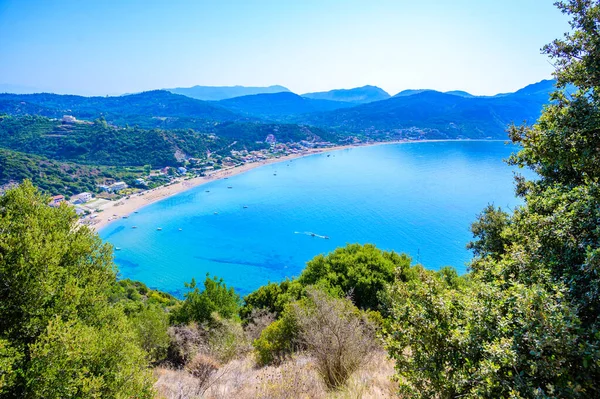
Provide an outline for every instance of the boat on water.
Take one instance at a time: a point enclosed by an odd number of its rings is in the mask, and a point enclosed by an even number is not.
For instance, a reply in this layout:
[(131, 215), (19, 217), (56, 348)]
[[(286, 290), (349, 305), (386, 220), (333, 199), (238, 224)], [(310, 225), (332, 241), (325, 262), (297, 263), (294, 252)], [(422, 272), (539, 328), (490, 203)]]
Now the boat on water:
[(161, 231), (162, 229), (163, 228), (159, 227), (158, 226), (157, 231)]
[(211, 191), (209, 190), (205, 190), (206, 193), (207, 191), (207, 193)]
[(232, 189), (232, 186), (229, 186), (226, 188), (231, 189)]
[(179, 228), (178, 231), (182, 231), (182, 228)]
[(217, 215), (218, 213), (219, 212), (214, 212), (214, 215)]
[(249, 207), (247, 206), (243, 206), (244, 209), (247, 209)]
[(126, 215), (125, 215), (121, 218), (126, 219), (130, 216)]
[(132, 229), (136, 229), (138, 227), (136, 226), (132, 226)]
[(135, 214), (140, 213), (138, 211), (134, 211)]
[(119, 247), (115, 247), (115, 251), (119, 251), (122, 249)]

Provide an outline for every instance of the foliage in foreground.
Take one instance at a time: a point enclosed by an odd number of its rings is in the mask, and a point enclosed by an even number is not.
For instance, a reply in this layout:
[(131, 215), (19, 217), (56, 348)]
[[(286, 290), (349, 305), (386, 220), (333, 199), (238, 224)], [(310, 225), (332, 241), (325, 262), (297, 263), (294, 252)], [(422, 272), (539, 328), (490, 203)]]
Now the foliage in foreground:
[(152, 397), (152, 380), (147, 366), (146, 353), (138, 346), (135, 334), (121, 308), (109, 304), (107, 293), (116, 280), (110, 246), (102, 243), (95, 233), (86, 228), (77, 228), (75, 211), (65, 206), (53, 209), (47, 206), (48, 198), (40, 194), (28, 181), (0, 197), (0, 300), (0, 395), (11, 397), (50, 398), (79, 397)]
[[(458, 285), (422, 269), (417, 280), (396, 282), (389, 289), (392, 317), (388, 327), (387, 344), (390, 354), (396, 360), (401, 393), (409, 397), (474, 398), (487, 397), (544, 398), (548, 397), (583, 398), (600, 396), (600, 288), (600, 228), (600, 172), (598, 158), (600, 143), (600, 52), (600, 4), (591, 0), (572, 0), (557, 3), (560, 9), (571, 16), (574, 31), (543, 49), (556, 61), (559, 89), (537, 123), (532, 128), (516, 127), (509, 132), (513, 141), (524, 148), (510, 159), (512, 164), (533, 169), (540, 177), (534, 181), (517, 178), (517, 192), (526, 202), (511, 215), (490, 207), (486, 208), (472, 228), (476, 239), (470, 246), (475, 255), (468, 279)], [(569, 96), (560, 90), (571, 83), (579, 89)]]

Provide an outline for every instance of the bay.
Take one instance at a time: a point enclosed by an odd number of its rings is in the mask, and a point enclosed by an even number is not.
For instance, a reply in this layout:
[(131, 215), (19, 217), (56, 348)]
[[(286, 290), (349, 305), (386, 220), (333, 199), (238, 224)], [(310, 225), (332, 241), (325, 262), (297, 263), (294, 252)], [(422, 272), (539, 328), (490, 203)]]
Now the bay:
[(448, 141), (444, 142), (421, 142), (353, 148), (314, 155), (259, 167), (246, 173), (202, 185), (143, 208), (128, 218), (115, 221), (100, 231), (101, 238), (122, 249), (114, 253), (121, 278), (130, 278), (181, 297), (185, 291), (184, 284), (194, 278), (201, 283), (207, 273), (221, 277), (243, 295), (267, 283), (299, 275), (308, 260), (319, 254), (324, 254), (348, 243), (373, 243), (381, 249), (407, 253), (430, 270), (449, 265), (464, 273), (471, 256), (465, 246), (471, 238), (470, 225), (489, 202), (508, 210), (521, 203), (514, 195), (513, 169), (502, 162), (518, 147), (495, 141)]

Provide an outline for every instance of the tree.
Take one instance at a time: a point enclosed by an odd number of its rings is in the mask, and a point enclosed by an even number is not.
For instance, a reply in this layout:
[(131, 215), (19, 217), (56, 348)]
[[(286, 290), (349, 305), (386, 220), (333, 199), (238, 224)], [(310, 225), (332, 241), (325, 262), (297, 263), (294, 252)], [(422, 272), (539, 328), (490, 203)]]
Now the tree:
[(517, 192), (525, 202), (509, 216), (488, 206), (472, 227), (476, 240), (470, 245), (475, 255), (471, 272), (463, 285), (451, 286), (437, 274), (423, 271), (419, 280), (394, 283), (389, 292), (392, 317), (387, 339), (389, 352), (396, 360), (403, 393), (415, 397), (560, 397), (571, 398), (600, 396), (597, 382), (600, 378), (600, 232), (600, 151), (600, 3), (590, 0), (559, 1), (556, 6), (571, 17), (572, 32), (543, 49), (555, 61), (558, 90), (535, 125), (509, 128), (510, 138), (523, 148), (509, 160), (513, 165), (530, 168), (539, 175), (534, 181), (517, 177)]
[(204, 290), (202, 291), (197, 287), (195, 279), (185, 285), (190, 290), (185, 295), (185, 299), (180, 309), (174, 312), (174, 321), (181, 323), (187, 323), (194, 322), (201, 323), (211, 321), (213, 312), (217, 313), (222, 317), (228, 319), (237, 317), (240, 306), (240, 299), (232, 287), (228, 288), (224, 283), (222, 279), (212, 278), (207, 274), (204, 284)]
[(358, 308), (378, 310), (379, 304), (378, 294), (383, 291), (386, 284), (393, 281), (395, 273), (399, 271), (409, 271), (411, 260), (407, 255), (381, 251), (371, 244), (363, 245), (351, 244), (342, 248), (338, 248), (327, 256), (319, 255), (308, 262), (306, 267), (298, 279), (299, 283), (304, 286), (318, 285), (326, 289), (336, 291), (339, 296), (351, 294), (354, 302)]
[(41, 194), (27, 181), (0, 198), (0, 394), (12, 397), (119, 397), (135, 395), (141, 398), (152, 396), (152, 383), (143, 350), (136, 345), (131, 327), (122, 311), (109, 305), (106, 294), (116, 279), (110, 246), (102, 243), (98, 236), (86, 227), (78, 227), (75, 211), (66, 205), (56, 208), (48, 207), (49, 198)]

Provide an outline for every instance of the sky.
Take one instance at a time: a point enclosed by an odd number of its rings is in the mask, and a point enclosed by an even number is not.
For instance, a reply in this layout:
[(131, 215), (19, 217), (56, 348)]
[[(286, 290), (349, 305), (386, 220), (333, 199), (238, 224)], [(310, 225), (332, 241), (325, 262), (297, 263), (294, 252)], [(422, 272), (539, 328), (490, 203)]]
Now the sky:
[(297, 93), (375, 85), (393, 94), (405, 89), (465, 90), (478, 96), (514, 91), (529, 84), (551, 77), (553, 67), (547, 56), (541, 54), (540, 48), (569, 30), (568, 19), (553, 6), (554, 0), (302, 0), (84, 0), (0, 0), (0, 87), (86, 95), (114, 95), (156, 89), (199, 85), (220, 86), (240, 85), (255, 86), (282, 85)]

